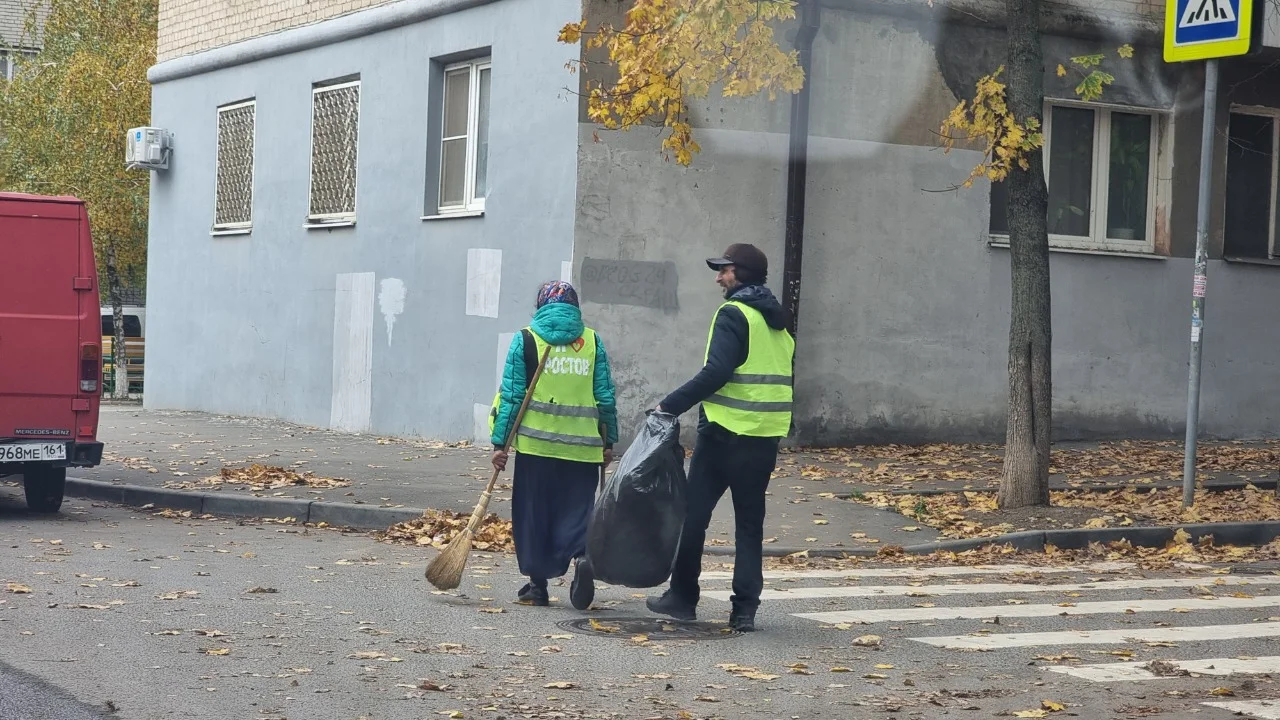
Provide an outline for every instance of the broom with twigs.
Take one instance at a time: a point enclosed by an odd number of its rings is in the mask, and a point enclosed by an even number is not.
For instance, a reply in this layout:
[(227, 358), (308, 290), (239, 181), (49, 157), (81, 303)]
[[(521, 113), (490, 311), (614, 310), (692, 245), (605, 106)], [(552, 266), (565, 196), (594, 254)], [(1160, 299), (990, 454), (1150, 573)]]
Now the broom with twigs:
[[(489, 504), (495, 484), (502, 470), (495, 469), (466, 527), (453, 538), (448, 545), (426, 568), (425, 577), (435, 587), (442, 590), (458, 588), (470, 553), (475, 535)], [(504, 442), (503, 451), (509, 453), (519, 427), (530, 403), (537, 383), (547, 362), (551, 348), (549, 344), (543, 354), (527, 389), (522, 403)]]

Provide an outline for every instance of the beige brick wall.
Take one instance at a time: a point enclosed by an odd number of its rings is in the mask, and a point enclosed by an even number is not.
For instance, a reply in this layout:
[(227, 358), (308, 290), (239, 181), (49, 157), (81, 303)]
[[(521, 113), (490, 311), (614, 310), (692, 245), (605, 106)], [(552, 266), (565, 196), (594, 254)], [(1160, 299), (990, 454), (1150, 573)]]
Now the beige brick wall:
[(159, 0), (158, 60), (162, 61), (226, 45), (259, 36), (317, 22), (377, 6), (388, 4), (395, 0)]

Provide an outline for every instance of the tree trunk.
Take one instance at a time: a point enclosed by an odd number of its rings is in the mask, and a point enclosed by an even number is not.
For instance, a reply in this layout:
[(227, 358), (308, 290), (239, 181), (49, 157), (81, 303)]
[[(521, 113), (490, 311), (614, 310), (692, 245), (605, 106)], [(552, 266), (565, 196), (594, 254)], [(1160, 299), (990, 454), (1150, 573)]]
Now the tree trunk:
[[(1047, 216), (1048, 194), (1044, 179), (1042, 151), (1036, 150), (1028, 155), (1029, 170), (1014, 169), (1005, 181), (1009, 184), (1008, 223), (1010, 238), (1012, 293), (1009, 353), (1009, 399), (1005, 456), (998, 498), (999, 507), (1008, 508), (1049, 504), (1048, 486), (1051, 428), (1051, 326), (1049, 257)], [(1039, 25), (1041, 10), (1041, 0), (1006, 0), (1008, 27), (1008, 106), (1018, 122), (1023, 123), (1030, 117), (1042, 119), (1044, 67)]]
[(123, 319), (123, 307), (120, 278), (116, 262), (114, 242), (110, 240), (106, 249), (108, 291), (113, 313), (113, 322), (114, 334), (112, 343), (113, 389), (111, 396), (114, 399), (127, 399), (129, 387), (128, 381), (127, 350)]

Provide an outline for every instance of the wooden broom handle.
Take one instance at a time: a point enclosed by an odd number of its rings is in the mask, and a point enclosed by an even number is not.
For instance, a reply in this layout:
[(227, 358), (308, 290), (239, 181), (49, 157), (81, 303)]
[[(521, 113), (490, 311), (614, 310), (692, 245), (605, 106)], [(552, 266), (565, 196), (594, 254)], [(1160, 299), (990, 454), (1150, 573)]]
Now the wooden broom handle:
[[(530, 403), (537, 384), (548, 360), (551, 349), (549, 343), (542, 356), (533, 376), (528, 385), (524, 398), (513, 423), (508, 432), (502, 451), (508, 454)], [(500, 471), (495, 471), (489, 482), (485, 492), (491, 492)]]

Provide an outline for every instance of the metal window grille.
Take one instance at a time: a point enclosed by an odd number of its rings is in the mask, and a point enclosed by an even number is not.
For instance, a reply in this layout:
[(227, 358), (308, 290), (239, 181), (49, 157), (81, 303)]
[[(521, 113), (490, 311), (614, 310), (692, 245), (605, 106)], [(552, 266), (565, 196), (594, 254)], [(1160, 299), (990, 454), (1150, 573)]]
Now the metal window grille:
[(359, 82), (355, 82), (313, 89), (312, 157), (309, 218), (318, 220), (348, 218), (354, 215), (356, 207), (357, 152), (359, 113)]
[(256, 106), (254, 102), (248, 102), (218, 109), (218, 125), (215, 210), (214, 225), (216, 229), (247, 227), (252, 224), (252, 207), (254, 164), (255, 114)]

